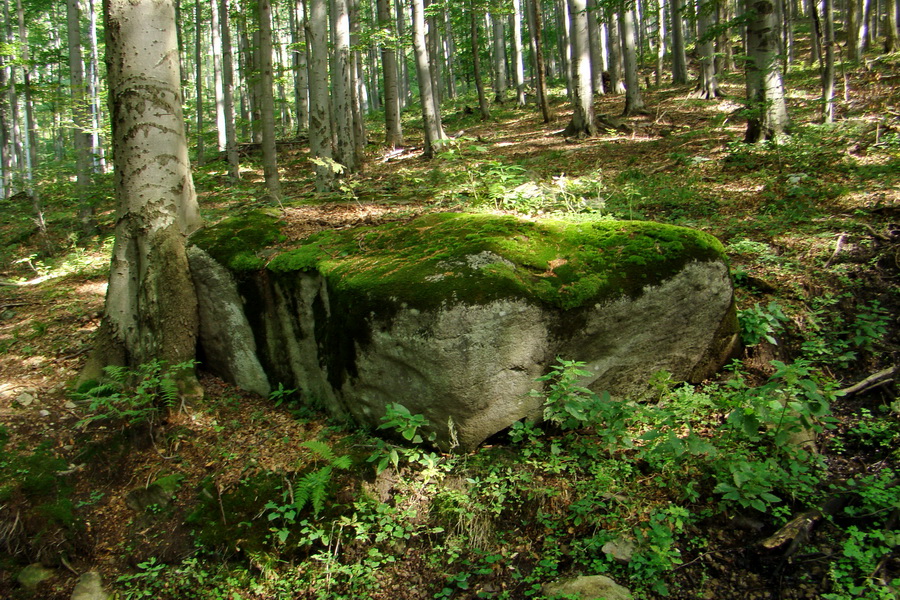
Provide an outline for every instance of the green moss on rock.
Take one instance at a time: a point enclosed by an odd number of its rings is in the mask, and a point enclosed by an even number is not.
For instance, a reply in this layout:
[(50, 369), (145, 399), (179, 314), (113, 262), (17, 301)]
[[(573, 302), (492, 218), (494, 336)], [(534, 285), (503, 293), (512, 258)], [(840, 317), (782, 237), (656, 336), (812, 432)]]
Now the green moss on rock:
[(317, 270), (337, 289), (359, 300), (402, 303), (409, 307), (427, 309), (451, 301), (480, 304), (502, 298), (523, 297), (565, 309), (578, 307), (590, 302), (626, 295), (637, 296), (645, 286), (659, 283), (678, 273), (687, 262), (720, 260), (725, 255), (722, 246), (714, 237), (696, 230), (648, 222), (614, 221), (576, 222), (561, 220), (530, 221), (510, 216), (456, 213), (426, 215), (408, 223), (394, 223), (352, 230), (322, 232), (307, 239), (302, 245), (272, 258), (267, 269), (282, 274), (294, 271)]
[(262, 212), (251, 212), (229, 218), (214, 226), (200, 230), (191, 237), (191, 242), (204, 250), (220, 263), (234, 271), (249, 271), (261, 269), (265, 266), (265, 260), (258, 253), (267, 247), (283, 241), (285, 237), (280, 230), (281, 221), (278, 217)]

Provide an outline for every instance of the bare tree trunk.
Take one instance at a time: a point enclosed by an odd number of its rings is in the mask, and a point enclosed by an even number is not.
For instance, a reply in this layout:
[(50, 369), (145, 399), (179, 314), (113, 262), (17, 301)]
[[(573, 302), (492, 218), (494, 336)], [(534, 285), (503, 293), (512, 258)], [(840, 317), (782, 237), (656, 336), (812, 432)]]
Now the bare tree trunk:
[(823, 98), (823, 121), (826, 123), (832, 123), (834, 119), (834, 107), (835, 65), (834, 46), (835, 46), (834, 29), (833, 0), (824, 0), (823, 7), (824, 42), (825, 64), (822, 74)]
[(307, 50), (308, 54), (310, 102), (309, 125), (310, 152), (314, 161), (316, 177), (316, 189), (320, 192), (330, 191), (334, 183), (333, 156), (330, 108), (330, 92), (328, 82), (327, 15), (327, 0), (309, 0), (310, 15), (307, 24)]
[(532, 43), (535, 49), (536, 83), (536, 92), (538, 105), (541, 112), (544, 123), (550, 123), (552, 118), (546, 93), (546, 72), (544, 60), (544, 55), (542, 35), (542, 14), (540, 8), (539, 0), (528, 0), (530, 3), (532, 19), (534, 25), (531, 32), (532, 39)]
[(897, 0), (887, 0), (886, 5), (887, 19), (885, 37), (885, 52), (888, 53), (894, 52), (900, 49), (900, 32), (898, 32), (898, 9)]
[(334, 130), (336, 142), (334, 159), (344, 167), (348, 173), (357, 171), (359, 164), (356, 149), (352, 96), (352, 77), (351, 70), (349, 8), (346, 0), (332, 0), (332, 31), (334, 42), (335, 61), (332, 76), (333, 92)]
[[(822, 38), (821, 24), (819, 18), (818, 4), (819, 0), (808, 0), (808, 9), (811, 21), (811, 50), (807, 65), (812, 66), (817, 60), (821, 68), (822, 64), (821, 38)], [(854, 2), (857, 0), (849, 0), (849, 2)]]
[(430, 70), (430, 60), (428, 54), (425, 32), (425, 21), (423, 0), (412, 0), (412, 10), (413, 40), (416, 62), (416, 68), (420, 91), (424, 130), (424, 156), (432, 159), (436, 146), (446, 137), (440, 124), (439, 113), (439, 106), (436, 105)]
[(235, 182), (240, 179), (240, 170), (235, 123), (234, 104), (234, 66), (230, 27), (229, 0), (219, 0), (219, 7), (222, 49), (223, 106), (226, 147), (225, 151), (229, 167), (229, 176)]
[(672, 28), (672, 55), (673, 85), (683, 85), (687, 83), (688, 77), (684, 38), (683, 17), (682, 13), (683, 7), (683, 0), (671, 0)]
[(278, 170), (275, 126), (272, 49), (272, 34), (271, 5), (270, 0), (258, 0), (259, 38), (259, 108), (261, 117), (262, 159), (265, 180), (267, 191), (272, 200), (280, 203), (282, 194)]
[(773, 0), (747, 0), (748, 6), (747, 44), (750, 58), (746, 71), (748, 100), (751, 114), (745, 136), (745, 142), (751, 143), (772, 139), (776, 140), (784, 134), (788, 125), (788, 118), (784, 96), (784, 90), (777, 57), (777, 37), (779, 29), (775, 16), (775, 8)]
[(656, 86), (660, 86), (662, 81), (662, 75), (664, 68), (664, 61), (666, 52), (665, 9), (665, 4), (664, 0), (656, 0), (656, 16), (657, 26), (655, 35), (656, 47), (656, 57), (655, 80)]
[(202, 65), (203, 61), (202, 42), (202, 10), (202, 4), (198, 0), (195, 4), (195, 89), (196, 115), (196, 141), (197, 165), (201, 167), (204, 163), (204, 124), (203, 115), (204, 111)]
[(393, 148), (403, 146), (403, 137), (400, 110), (399, 75), (395, 45), (399, 43), (396, 39), (391, 14), (389, 0), (377, 0), (379, 25), (388, 41), (382, 44), (382, 58), (384, 85), (386, 144)]
[(859, 31), (857, 39), (858, 47), (857, 56), (860, 61), (868, 48), (871, 34), (870, 21), (872, 10), (872, 0), (862, 0), (862, 9), (859, 24)]
[(491, 118), (489, 105), (486, 97), (481, 70), (478, 18), (474, 4), (475, 3), (470, 0), (469, 4), (470, 22), (470, 36), (472, 55), (474, 81), (479, 101), (479, 107), (482, 120), (487, 120)]
[(512, 26), (513, 36), (513, 69), (514, 81), (516, 89), (516, 103), (519, 108), (524, 107), (526, 103), (525, 93), (523, 48), (522, 39), (522, 17), (521, 0), (513, 0), (513, 12), (510, 17)]
[(644, 102), (640, 91), (637, 59), (634, 20), (634, 10), (621, 6), (619, 14), (620, 35), (622, 42), (622, 52), (624, 63), (625, 89), (625, 107), (623, 113), (626, 117), (644, 111)]
[(74, 139), (76, 166), (76, 191), (79, 201), (79, 220), (82, 234), (86, 236), (93, 235), (96, 231), (96, 224), (94, 216), (94, 208), (89, 199), (89, 189), (91, 182), (91, 136), (89, 132), (89, 118), (86, 104), (83, 66), (81, 48), (80, 11), (78, 0), (67, 0), (67, 13), (70, 79), (72, 98), (72, 112), (74, 127), (73, 135)]
[(506, 73), (506, 56), (505, 29), (503, 19), (499, 14), (491, 14), (490, 18), (492, 29), (492, 51), (493, 61), (495, 102), (502, 103), (505, 99), (506, 92), (508, 88)]
[(225, 127), (224, 90), (222, 70), (222, 43), (220, 29), (220, 8), (217, 0), (210, 0), (211, 18), (211, 31), (214, 79), (214, 86), (216, 117), (217, 145), (219, 153), (226, 151), (227, 144)]
[(598, 12), (599, 8), (597, 0), (588, 0), (587, 4), (588, 8), (588, 26), (591, 70), (592, 76), (592, 88), (594, 94), (601, 95), (606, 93), (603, 77), (603, 50), (602, 31), (598, 17)]
[(309, 121), (309, 94), (307, 52), (305, 46), (306, 15), (305, 0), (294, 0), (294, 8), (291, 13), (294, 19), (294, 24), (292, 31), (293, 48), (292, 52), (293, 58), (292, 62), (294, 73), (295, 108), (297, 116), (297, 136), (307, 130)]
[(593, 104), (591, 69), (587, 8), (587, 0), (568, 0), (568, 5), (571, 27), (571, 34), (573, 70), (573, 117), (562, 134), (568, 137), (588, 137), (596, 134), (596, 128)]
[(620, 33), (620, 20), (618, 13), (609, 11), (608, 34), (609, 39), (608, 48), (610, 57), (609, 64), (610, 86), (613, 94), (623, 94), (627, 90), (623, 81), (623, 73), (622, 62), (623, 48), (620, 42), (621, 38)]
[[(82, 377), (92, 377), (106, 364), (140, 365), (158, 359), (171, 365), (194, 359), (199, 321), (197, 300), (185, 252), (184, 237), (201, 225), (190, 169), (184, 128), (180, 68), (176, 57), (175, 15), (172, 0), (106, 0), (106, 49), (112, 115), (117, 211), (118, 215), (104, 319), (96, 339), (94, 351)], [(192, 374), (182, 380), (184, 395), (201, 393)]]
[(28, 38), (23, 9), (22, 0), (17, 0), (18, 39), (21, 52), (23, 76), (25, 131), (23, 138), (26, 146), (24, 172), (24, 180), (25, 188), (31, 197), (35, 223), (41, 233), (46, 233), (46, 226), (39, 191), (34, 182), (34, 171), (37, 167), (38, 158), (36, 129), (34, 117), (34, 109), (32, 99), (30, 73), (31, 69)]
[(697, 47), (699, 62), (699, 76), (697, 86), (692, 94), (694, 98), (709, 99), (715, 99), (721, 95), (719, 89), (715, 69), (715, 53), (712, 35), (712, 12), (714, 8), (712, 0), (701, 0), (698, 17), (698, 30), (699, 36)]

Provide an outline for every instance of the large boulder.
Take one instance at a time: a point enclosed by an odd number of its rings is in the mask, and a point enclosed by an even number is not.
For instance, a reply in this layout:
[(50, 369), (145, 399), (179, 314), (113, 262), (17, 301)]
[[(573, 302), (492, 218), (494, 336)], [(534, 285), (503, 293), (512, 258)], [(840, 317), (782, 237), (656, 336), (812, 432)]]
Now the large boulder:
[(520, 419), (541, 414), (540, 400), (528, 394), (558, 356), (584, 361), (592, 374), (584, 383), (592, 389), (638, 400), (648, 392), (648, 380), (657, 371), (666, 370), (679, 380), (700, 381), (720, 367), (737, 345), (733, 290), (720, 243), (700, 231), (645, 222), (533, 220), (482, 214), (431, 214), (408, 222), (316, 234), (291, 248), (271, 249), (272, 237), (260, 245), (258, 227), (277, 232), (275, 218), (227, 222), (194, 237), (198, 248), (189, 253), (199, 294), (230, 306), (211, 309), (201, 302), (201, 322), (229, 323), (200, 338), (208, 365), (230, 380), (258, 389), (278, 383), (301, 389), (306, 397), (365, 426), (376, 427), (388, 404), (396, 402), (428, 418), (443, 448), (456, 440), (463, 449), (471, 448)]

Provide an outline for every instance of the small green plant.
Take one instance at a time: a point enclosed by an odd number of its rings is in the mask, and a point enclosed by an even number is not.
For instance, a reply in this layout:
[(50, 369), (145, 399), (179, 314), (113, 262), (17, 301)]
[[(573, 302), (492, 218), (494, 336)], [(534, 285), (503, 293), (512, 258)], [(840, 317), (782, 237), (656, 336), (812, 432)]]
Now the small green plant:
[[(392, 430), (407, 442), (415, 446), (410, 447), (393, 444), (382, 439), (375, 439), (375, 448), (366, 461), (376, 464), (376, 472), (380, 473), (392, 464), (395, 470), (400, 470), (401, 460), (427, 468), (434, 468), (440, 460), (439, 456), (433, 452), (426, 451), (421, 447), (427, 442), (433, 444), (437, 437), (436, 433), (432, 431), (423, 439), (421, 431), (430, 428), (430, 423), (422, 414), (413, 414), (404, 406), (398, 403), (390, 403), (386, 409), (386, 414), (382, 417), (379, 429), (384, 430)], [(447, 423), (452, 437), (454, 433), (453, 423)]]
[(772, 344), (777, 344), (776, 334), (780, 333), (784, 330), (784, 326), (789, 320), (778, 303), (771, 301), (765, 309), (757, 303), (751, 308), (740, 310), (738, 316), (741, 332), (741, 338), (745, 345), (754, 346), (765, 340)]
[(90, 414), (79, 421), (78, 426), (83, 427), (97, 421), (110, 421), (129, 426), (144, 424), (155, 426), (163, 410), (176, 404), (180, 397), (179, 378), (183, 373), (193, 370), (196, 362), (190, 361), (169, 367), (164, 362), (155, 360), (140, 366), (137, 370), (116, 366), (107, 366), (104, 370), (104, 379), (100, 382), (89, 382), (72, 395), (74, 400), (86, 405), (87, 410)]

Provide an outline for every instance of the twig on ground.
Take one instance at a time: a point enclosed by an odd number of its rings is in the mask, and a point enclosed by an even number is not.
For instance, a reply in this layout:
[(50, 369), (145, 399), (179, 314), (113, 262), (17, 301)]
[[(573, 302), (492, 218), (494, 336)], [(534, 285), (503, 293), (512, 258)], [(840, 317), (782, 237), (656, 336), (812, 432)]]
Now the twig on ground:
[(844, 243), (847, 237), (847, 233), (841, 233), (838, 237), (833, 254), (831, 256), (826, 262), (824, 266), (825, 268), (829, 267), (841, 251), (843, 249)]
[(896, 365), (869, 376), (855, 384), (841, 390), (837, 393), (843, 395), (851, 395), (861, 393), (890, 382), (894, 377), (898, 370)]

